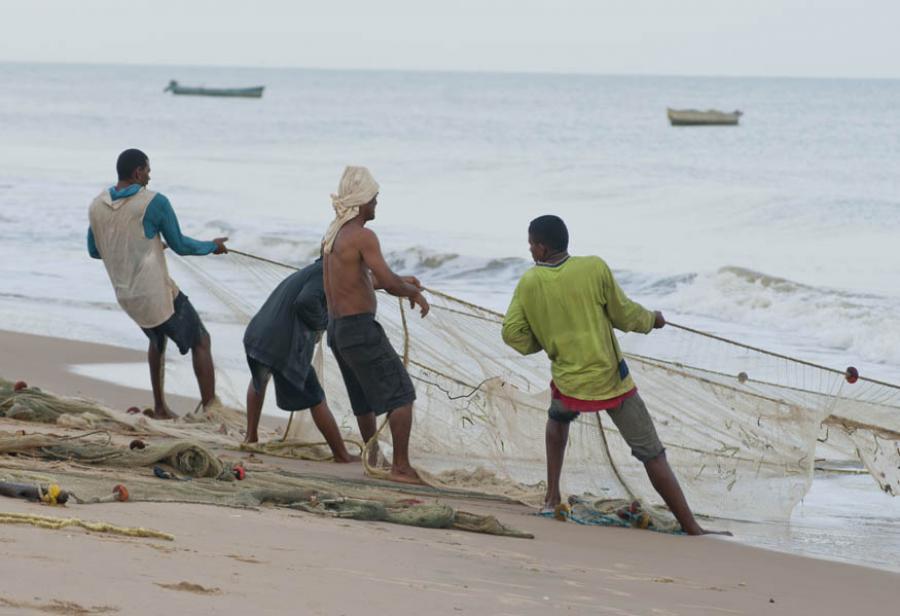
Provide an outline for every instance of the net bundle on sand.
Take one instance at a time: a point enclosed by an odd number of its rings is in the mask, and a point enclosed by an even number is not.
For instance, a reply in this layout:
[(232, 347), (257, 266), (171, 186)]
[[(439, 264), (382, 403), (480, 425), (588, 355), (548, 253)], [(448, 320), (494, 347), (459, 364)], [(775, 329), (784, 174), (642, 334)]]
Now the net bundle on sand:
[[(165, 432), (194, 433), (194, 440), (178, 440), (165, 435), (151, 435), (154, 441), (126, 441), (134, 435), (134, 424), (116, 421), (116, 412), (85, 399), (71, 399), (40, 391), (16, 390), (9, 383), (0, 381), (0, 408), (37, 409), (32, 414), (21, 411), (8, 418), (6, 428), (17, 428), (32, 423), (53, 424), (71, 434), (12, 432), (0, 432), (0, 495), (45, 500), (52, 486), (61, 486), (53, 502), (87, 504), (117, 500), (204, 504), (242, 508), (272, 505), (326, 516), (424, 527), (454, 529), (512, 537), (532, 537), (498, 521), (495, 517), (464, 512), (435, 499), (445, 496), (430, 488), (412, 486), (402, 489), (373, 481), (360, 482), (322, 475), (311, 477), (274, 468), (255, 468), (237, 481), (233, 466), (223, 461), (214, 449), (221, 449), (221, 432), (195, 417), (182, 424), (176, 423)], [(108, 430), (72, 434), (71, 422), (61, 418), (71, 415), (95, 417), (90, 426), (104, 425)], [(219, 417), (205, 417), (214, 426), (220, 423)], [(204, 445), (202, 438), (216, 436)], [(418, 497), (409, 498), (410, 490)]]

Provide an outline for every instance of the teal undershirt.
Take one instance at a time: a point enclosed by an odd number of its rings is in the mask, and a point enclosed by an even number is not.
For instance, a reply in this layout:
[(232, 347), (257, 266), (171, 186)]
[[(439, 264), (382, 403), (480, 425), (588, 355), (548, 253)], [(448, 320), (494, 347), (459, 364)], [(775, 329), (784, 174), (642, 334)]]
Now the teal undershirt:
[[(148, 239), (152, 239), (160, 233), (168, 246), (179, 255), (188, 256), (202, 256), (214, 252), (217, 246), (214, 242), (199, 241), (182, 234), (178, 220), (168, 199), (162, 193), (157, 193), (146, 208), (143, 220), (144, 235)], [(109, 191), (113, 201), (132, 196), (142, 188), (139, 184), (133, 184), (119, 191), (114, 187), (110, 187)], [(96, 246), (93, 230), (89, 227), (87, 237), (87, 245), (90, 256), (97, 259), (102, 258)]]

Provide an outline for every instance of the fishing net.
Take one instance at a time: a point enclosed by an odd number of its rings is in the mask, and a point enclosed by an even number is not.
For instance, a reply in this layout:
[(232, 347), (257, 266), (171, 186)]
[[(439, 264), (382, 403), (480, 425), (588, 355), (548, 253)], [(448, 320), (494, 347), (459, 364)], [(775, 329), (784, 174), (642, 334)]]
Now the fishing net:
[[(432, 528), (443, 528), (529, 539), (531, 535), (507, 526), (492, 516), (464, 512), (436, 499), (452, 497), (467, 498), (478, 495), (456, 490), (439, 491), (425, 486), (386, 486), (374, 481), (361, 482), (329, 476), (300, 475), (269, 465), (255, 457), (238, 459), (227, 451), (238, 450), (239, 435), (228, 428), (238, 420), (244, 425), (244, 416), (218, 403), (173, 422), (157, 422), (104, 407), (88, 399), (62, 397), (33, 388), (16, 389), (13, 384), (0, 378), (0, 421), (7, 427), (22, 427), (16, 432), (0, 432), (0, 495), (61, 504), (74, 502), (80, 504), (120, 501), (139, 501), (204, 504), (243, 508), (267, 505), (286, 507), (319, 515)], [(287, 456), (324, 460), (321, 444), (271, 440), (261, 446), (241, 447), (242, 451), (277, 452)], [(85, 433), (74, 432), (81, 427), (102, 428)], [(274, 432), (263, 430), (262, 434), (274, 439)], [(17, 521), (7, 515), (0, 523)], [(74, 421), (89, 417), (89, 422)]]
[[(257, 461), (240, 461), (250, 467), (238, 482), (230, 470), (230, 464), (197, 443), (167, 441), (136, 451), (107, 442), (46, 434), (28, 435), (0, 435), (0, 454), (23, 454), (12, 458), (0, 458), (0, 495), (46, 501), (52, 487), (63, 486), (53, 494), (53, 502), (86, 504), (119, 501), (205, 504), (241, 508), (252, 508), (266, 505), (286, 507), (324, 516), (383, 522), (428, 528), (443, 528), (529, 539), (533, 536), (501, 523), (493, 516), (464, 512), (436, 499), (448, 496), (426, 487), (409, 486), (401, 489), (370, 481), (362, 482), (329, 476), (298, 475)], [(160, 472), (157, 463), (165, 465), (183, 476)], [(409, 491), (418, 497), (410, 499)], [(152, 473), (145, 469), (154, 466)]]
[(571, 521), (581, 525), (598, 526), (609, 526), (645, 529), (672, 534), (683, 534), (680, 525), (668, 509), (660, 506), (645, 507), (641, 502), (622, 499), (591, 499), (573, 495), (569, 497), (568, 502), (558, 505), (553, 511), (542, 511), (541, 515), (563, 521)]
[(22, 453), (48, 460), (64, 460), (110, 467), (151, 467), (158, 464), (164, 464), (180, 474), (191, 477), (231, 478), (219, 458), (200, 443), (188, 441), (168, 441), (158, 444), (144, 445), (139, 448), (128, 448), (112, 444), (109, 435), (100, 442), (85, 439), (42, 434), (29, 435), (0, 435), (0, 453)]
[[(885, 493), (900, 493), (900, 390), (896, 386), (820, 366), (672, 324), (649, 335), (625, 334), (619, 340), (642, 396), (654, 418), (669, 459), (694, 509), (703, 514), (741, 519), (785, 519), (810, 487), (817, 456), (863, 464)], [(226, 481), (231, 463), (221, 463), (222, 447), (237, 448), (244, 428), (243, 395), (249, 377), (241, 341), (246, 323), (292, 267), (235, 253), (220, 258), (200, 260), (172, 259), (173, 271), (203, 311), (214, 342), (219, 394), (226, 404), (191, 413), (174, 422), (161, 422), (102, 407), (88, 400), (56, 397), (32, 388), (14, 392), (12, 384), (0, 380), (0, 415), (10, 422), (28, 422), (38, 434), (56, 430), (102, 430), (112, 435), (108, 442), (45, 441), (27, 459), (44, 461), (56, 475), (38, 472), (30, 481), (63, 480), (96, 499), (109, 492), (110, 479), (97, 483), (98, 472), (127, 477), (138, 497), (241, 506), (275, 503), (314, 510), (322, 515), (356, 515), (349, 512), (376, 512), (384, 521), (402, 499), (380, 487), (374, 495), (360, 486), (335, 486), (334, 477), (317, 483), (267, 471), (254, 474), (253, 482)], [(543, 435), (549, 398), (549, 362), (543, 354), (521, 357), (500, 341), (501, 315), (441, 293), (430, 292), (432, 311), (424, 320), (397, 299), (379, 292), (378, 319), (407, 365), (417, 391), (410, 456), (435, 496), (492, 495), (536, 505), (541, 502), (545, 472)], [(641, 501), (644, 511), (655, 511), (660, 499), (606, 415), (585, 413), (572, 423), (562, 489), (579, 497), (577, 509), (580, 519), (610, 519), (609, 503)], [(294, 413), (287, 435), (262, 430), (262, 442), (248, 451), (323, 460), (329, 456), (308, 413)], [(338, 367), (329, 351), (320, 343), (313, 362), (345, 439), (358, 442), (358, 433)], [(160, 462), (192, 482), (160, 481), (147, 467)], [(119, 450), (137, 436), (155, 441), (141, 456)], [(168, 372), (184, 371), (183, 381), (193, 381), (189, 361), (168, 364)], [(390, 430), (377, 434), (380, 453), (390, 460)], [(164, 448), (177, 444), (196, 444), (180, 459)], [(436, 506), (430, 524), (446, 518), (447, 512)], [(355, 501), (380, 501), (380, 507)]]
[[(851, 375), (686, 328), (670, 326), (647, 335), (629, 334), (619, 338), (640, 392), (654, 418), (669, 459), (694, 509), (705, 514), (742, 519), (785, 519), (810, 487), (818, 446), (832, 456), (861, 461), (886, 493), (900, 492), (900, 389), (893, 385)], [(533, 504), (541, 502), (545, 469), (543, 436), (549, 397), (549, 362), (543, 354), (522, 357), (504, 345), (499, 334), (503, 315), (434, 291), (428, 295), (433, 309), (424, 320), (396, 298), (378, 293), (378, 319), (406, 363), (417, 390), (411, 446), (412, 461), (432, 485), (502, 495)], [(193, 286), (209, 295), (197, 305), (214, 306), (212, 329), (222, 393), (238, 406), (248, 377), (240, 341), (243, 328), (274, 287), (293, 269), (289, 266), (238, 253), (216, 260), (176, 260), (181, 273), (193, 275)], [(606, 499), (639, 499), (655, 504), (659, 498), (608, 417), (586, 412), (572, 424), (562, 487), (568, 492)], [(348, 437), (355, 433), (355, 423), (337, 365), (329, 351), (320, 345), (313, 360), (333, 412)], [(300, 442), (321, 440), (307, 413), (294, 413), (288, 439)], [(390, 452), (390, 432), (384, 429), (378, 436), (381, 451)]]

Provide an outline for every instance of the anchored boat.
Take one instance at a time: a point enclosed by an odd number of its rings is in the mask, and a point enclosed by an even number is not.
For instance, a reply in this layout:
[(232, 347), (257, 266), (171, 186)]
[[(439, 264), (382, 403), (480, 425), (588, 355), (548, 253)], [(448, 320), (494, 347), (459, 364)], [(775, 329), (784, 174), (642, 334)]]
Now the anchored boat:
[(702, 111), (693, 109), (679, 110), (668, 108), (667, 111), (668, 118), (672, 126), (693, 126), (716, 125), (737, 125), (740, 117), (744, 114), (740, 111), (736, 110), (730, 113), (713, 110)]
[(262, 98), (264, 86), (260, 86), (244, 88), (220, 88), (188, 87), (182, 86), (175, 80), (171, 80), (163, 92), (171, 92), (176, 95), (190, 95), (207, 96), (230, 97)]

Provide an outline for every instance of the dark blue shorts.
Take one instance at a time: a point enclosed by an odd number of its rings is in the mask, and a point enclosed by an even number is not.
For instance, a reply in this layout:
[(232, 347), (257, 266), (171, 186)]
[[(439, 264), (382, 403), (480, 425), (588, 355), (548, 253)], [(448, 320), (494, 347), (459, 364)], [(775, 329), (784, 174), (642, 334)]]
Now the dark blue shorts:
[(180, 292), (174, 301), (174, 314), (166, 321), (160, 325), (153, 328), (141, 328), (160, 353), (165, 351), (167, 339), (173, 340), (179, 349), (180, 354), (185, 355), (199, 343), (208, 334), (198, 314), (190, 302), (187, 296)]
[(325, 398), (325, 394), (314, 369), (310, 366), (305, 381), (301, 383), (296, 383), (257, 360), (248, 355), (247, 359), (251, 372), (254, 389), (260, 394), (266, 387), (270, 374), (275, 382), (277, 408), (287, 411), (297, 411), (311, 408), (321, 403)]

